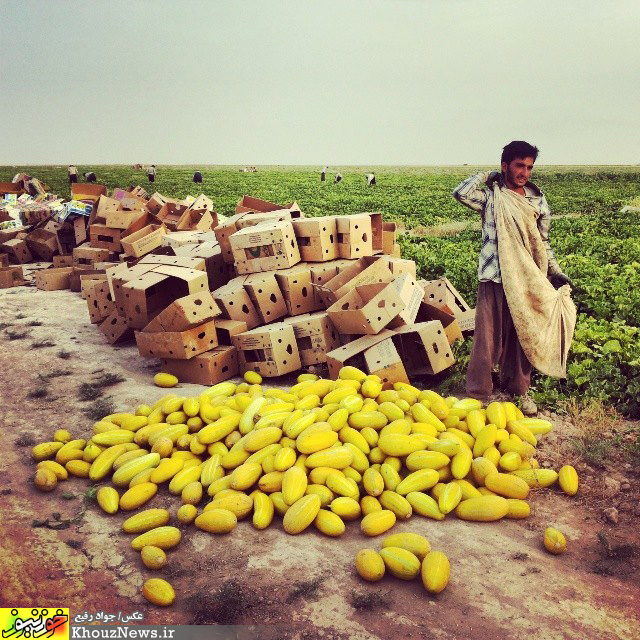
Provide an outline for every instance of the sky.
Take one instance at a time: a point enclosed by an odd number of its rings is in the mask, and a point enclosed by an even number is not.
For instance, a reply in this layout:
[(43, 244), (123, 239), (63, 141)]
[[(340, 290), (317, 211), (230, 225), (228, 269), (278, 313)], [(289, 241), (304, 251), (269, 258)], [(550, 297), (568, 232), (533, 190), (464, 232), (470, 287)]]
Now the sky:
[(528, 0), (91, 0), (0, 0), (0, 164), (158, 164), (441, 165), (494, 164), (507, 141), (522, 138), (540, 147), (539, 164), (636, 164), (640, 162), (640, 37), (640, 2), (636, 0)]

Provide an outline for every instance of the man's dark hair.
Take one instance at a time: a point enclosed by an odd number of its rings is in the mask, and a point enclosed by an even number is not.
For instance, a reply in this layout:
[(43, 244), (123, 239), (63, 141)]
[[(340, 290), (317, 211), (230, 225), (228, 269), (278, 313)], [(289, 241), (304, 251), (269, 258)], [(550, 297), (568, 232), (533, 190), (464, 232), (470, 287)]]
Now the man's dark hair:
[(516, 158), (522, 158), (531, 157), (536, 160), (539, 152), (538, 148), (524, 141), (512, 141), (503, 148), (501, 159), (502, 162), (509, 164)]

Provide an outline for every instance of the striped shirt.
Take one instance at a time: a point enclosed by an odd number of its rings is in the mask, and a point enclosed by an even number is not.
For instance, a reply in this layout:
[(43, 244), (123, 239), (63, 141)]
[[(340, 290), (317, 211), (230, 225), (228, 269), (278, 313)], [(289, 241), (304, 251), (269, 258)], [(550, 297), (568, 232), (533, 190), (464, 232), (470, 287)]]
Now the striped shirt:
[[(482, 220), (482, 245), (479, 258), (478, 275), (479, 281), (492, 281), (501, 284), (501, 278), (498, 249), (497, 231), (495, 217), (493, 191), (487, 187), (486, 182), (491, 172), (481, 172), (466, 179), (455, 188), (453, 195), (460, 203), (481, 214)], [(541, 190), (530, 181), (525, 186), (525, 197), (536, 211), (537, 225), (544, 246), (547, 252), (549, 265), (548, 274), (562, 273), (550, 245), (549, 236), (551, 213), (545, 197)]]

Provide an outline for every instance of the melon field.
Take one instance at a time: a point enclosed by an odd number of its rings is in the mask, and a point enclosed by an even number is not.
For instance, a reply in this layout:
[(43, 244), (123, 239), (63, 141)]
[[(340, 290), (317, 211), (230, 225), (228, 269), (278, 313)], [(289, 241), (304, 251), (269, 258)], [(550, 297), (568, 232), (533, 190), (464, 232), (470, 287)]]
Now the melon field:
[[(0, 460), (0, 573), (0, 606), (66, 606), (73, 612), (143, 612), (146, 624), (236, 624), (256, 626), (255, 637), (276, 638), (537, 638), (603, 640), (640, 637), (640, 235), (640, 212), (621, 208), (640, 202), (640, 167), (537, 167), (532, 178), (546, 194), (552, 212), (551, 243), (562, 269), (573, 279), (578, 318), (566, 381), (535, 374), (532, 391), (542, 417), (553, 423), (554, 430), (539, 439), (535, 456), (543, 470), (574, 465), (581, 481), (575, 497), (555, 488), (531, 490), (529, 518), (469, 523), (450, 515), (441, 520), (416, 515), (397, 522), (388, 533), (419, 533), (451, 560), (450, 584), (438, 595), (429, 594), (418, 580), (400, 580), (388, 574), (379, 582), (364, 582), (355, 571), (355, 556), (363, 547), (379, 550), (384, 536), (369, 538), (361, 534), (359, 520), (347, 522), (346, 533), (334, 539), (311, 528), (296, 536), (286, 535), (280, 517), (264, 530), (252, 527), (250, 517), (227, 535), (214, 535), (174, 521), (181, 497), (161, 490), (144, 508), (167, 508), (183, 539), (160, 572), (146, 569), (121, 527), (128, 514), (107, 515), (97, 504), (96, 491), (103, 484), (72, 476), (48, 494), (34, 488), (32, 446), (52, 439), (55, 430), (66, 429), (76, 438), (91, 438), (93, 423), (111, 412), (133, 412), (141, 404), (152, 405), (168, 392), (153, 385), (157, 363), (140, 359), (135, 345), (111, 347), (89, 322), (86, 304), (76, 293), (20, 287), (0, 291), (0, 420), (5, 448)], [(371, 167), (332, 167), (323, 184), (315, 167), (259, 167), (257, 173), (244, 173), (237, 167), (158, 167), (155, 185), (149, 185), (145, 172), (125, 166), (77, 166), (80, 174), (91, 169), (108, 188), (136, 185), (171, 196), (207, 194), (220, 214), (230, 215), (244, 193), (278, 203), (297, 202), (307, 217), (377, 210), (398, 223), (403, 257), (416, 261), (419, 278), (447, 277), (471, 305), (475, 304), (480, 233), (479, 216), (456, 202), (450, 192), (466, 176), (492, 167), (376, 167), (377, 186), (367, 187), (364, 175)], [(455, 346), (456, 365), (439, 376), (416, 381), (417, 387), (464, 399), (464, 381), (472, 337)], [(0, 167), (0, 182), (23, 170), (46, 183), (55, 194), (69, 195), (66, 166)], [(168, 608), (153, 607), (142, 596), (142, 582), (157, 576), (173, 584), (177, 600)], [(547, 553), (541, 540), (549, 525), (565, 533), (568, 550), (559, 556)], [(196, 397), (203, 387), (183, 383), (171, 392)], [(265, 388), (294, 386), (295, 376), (265, 382)], [(202, 170), (203, 185), (191, 183), (194, 169)], [(344, 175), (341, 183), (332, 183), (335, 170)]]

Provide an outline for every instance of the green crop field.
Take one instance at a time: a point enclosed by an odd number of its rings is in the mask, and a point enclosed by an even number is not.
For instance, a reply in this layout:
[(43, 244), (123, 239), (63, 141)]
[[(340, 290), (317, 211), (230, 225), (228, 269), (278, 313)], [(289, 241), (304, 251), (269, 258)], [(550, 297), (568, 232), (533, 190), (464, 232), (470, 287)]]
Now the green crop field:
[[(569, 364), (569, 378), (563, 382), (537, 375), (534, 386), (536, 400), (558, 409), (567, 398), (598, 398), (630, 416), (640, 416), (640, 216), (636, 213), (620, 214), (621, 207), (640, 195), (640, 167), (540, 167), (534, 170), (534, 181), (544, 190), (554, 215), (560, 216), (552, 225), (551, 241), (561, 266), (577, 285), (574, 297), (580, 313)], [(318, 167), (260, 167), (258, 173), (242, 173), (238, 167), (200, 167), (205, 182), (198, 189), (191, 181), (195, 167), (159, 167), (155, 185), (149, 185), (145, 173), (124, 166), (78, 167), (79, 171), (95, 170), (99, 182), (111, 188), (139, 184), (170, 196), (182, 197), (203, 192), (213, 199), (218, 213), (230, 215), (243, 193), (281, 203), (296, 201), (307, 215), (324, 215), (379, 211), (409, 231), (401, 237), (403, 255), (416, 261), (420, 278), (447, 276), (472, 304), (475, 300), (477, 259), (480, 243), (477, 215), (455, 202), (450, 192), (466, 176), (489, 167), (332, 167), (326, 183), (320, 183)], [(0, 167), (0, 180), (5, 181), (21, 170), (46, 182), (56, 194), (69, 195), (66, 167), (34, 167)], [(469, 339), (456, 349), (460, 363), (439, 383), (444, 390), (461, 382), (471, 344)], [(366, 187), (364, 173), (375, 170), (378, 186)], [(345, 176), (341, 184), (333, 184), (333, 173), (338, 170)], [(428, 227), (448, 225), (446, 234), (435, 233)]]

